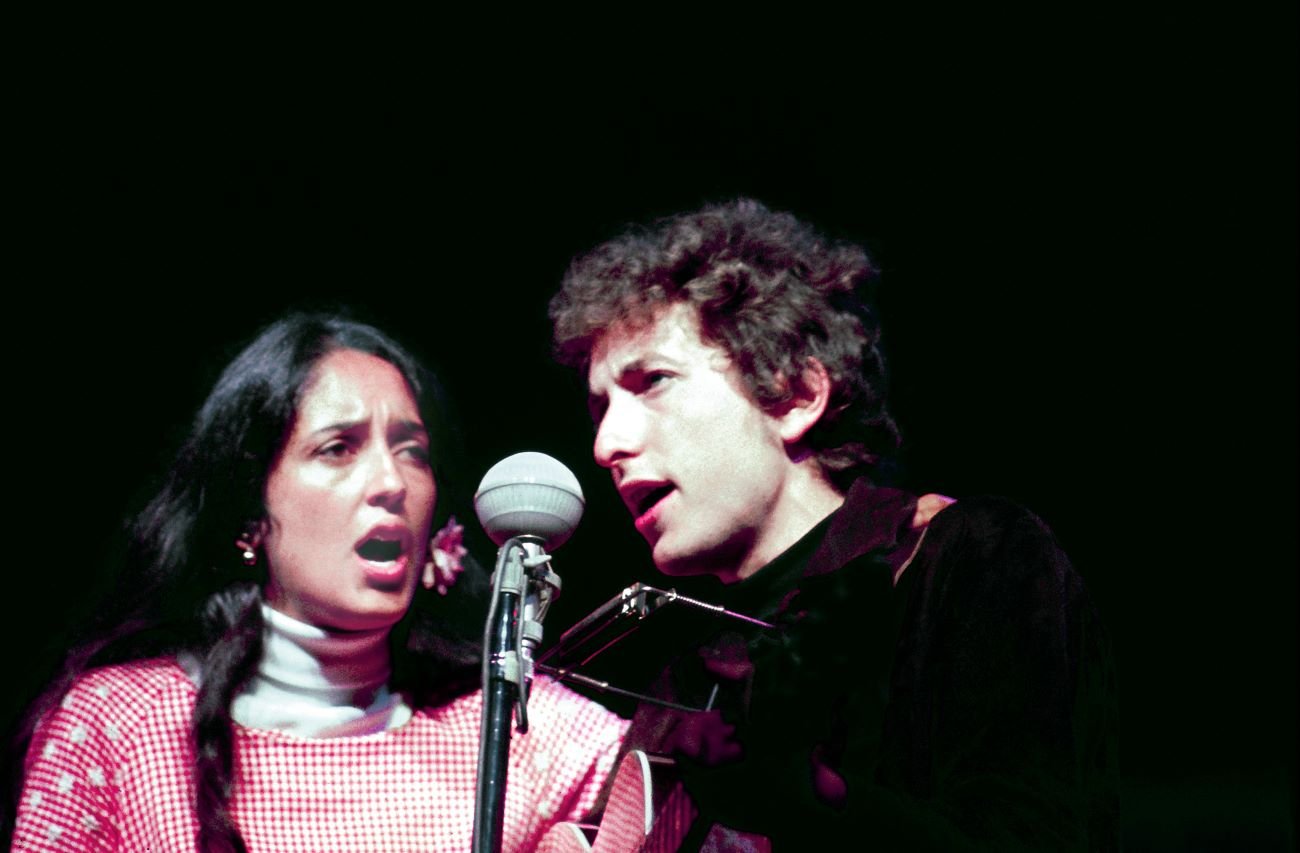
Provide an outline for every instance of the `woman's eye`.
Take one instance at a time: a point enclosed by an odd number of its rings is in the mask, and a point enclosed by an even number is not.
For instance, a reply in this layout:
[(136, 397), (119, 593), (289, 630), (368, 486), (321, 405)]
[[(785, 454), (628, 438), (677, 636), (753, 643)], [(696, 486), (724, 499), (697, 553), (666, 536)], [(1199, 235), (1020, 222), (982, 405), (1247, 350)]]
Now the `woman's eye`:
[(409, 457), (426, 464), (430, 462), (430, 456), (429, 449), (419, 444), (414, 444), (400, 449), (400, 452)]
[(341, 441), (337, 441), (326, 444), (317, 451), (317, 455), (329, 458), (341, 458), (347, 456), (351, 451), (351, 447), (347, 442)]

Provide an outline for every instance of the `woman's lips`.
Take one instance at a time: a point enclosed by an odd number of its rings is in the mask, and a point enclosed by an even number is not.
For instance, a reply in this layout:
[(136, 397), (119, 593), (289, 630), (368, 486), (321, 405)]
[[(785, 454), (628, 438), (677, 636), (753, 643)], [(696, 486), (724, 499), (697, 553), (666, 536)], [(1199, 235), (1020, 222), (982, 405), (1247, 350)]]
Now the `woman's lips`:
[(381, 583), (391, 583), (397, 580), (404, 578), (409, 561), (409, 555), (403, 554), (394, 559), (385, 561), (370, 560), (357, 555), (364, 572), (369, 579)]
[(391, 525), (384, 525), (374, 529), (355, 546), (354, 550), (367, 577), (376, 583), (389, 584), (404, 578), (410, 559), (410, 535), (408, 531)]

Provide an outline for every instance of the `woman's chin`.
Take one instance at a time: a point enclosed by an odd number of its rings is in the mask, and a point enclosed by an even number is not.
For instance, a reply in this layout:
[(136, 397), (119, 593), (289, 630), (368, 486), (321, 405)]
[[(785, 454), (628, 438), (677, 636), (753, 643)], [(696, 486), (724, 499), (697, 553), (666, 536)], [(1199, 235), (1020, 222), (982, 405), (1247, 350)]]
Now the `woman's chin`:
[(328, 631), (352, 633), (389, 629), (402, 619), (411, 604), (411, 590), (400, 587), (390, 590), (367, 588), (354, 595), (354, 600), (325, 603), (314, 607), (296, 606), (270, 599), (267, 604), (278, 611), (297, 620)]

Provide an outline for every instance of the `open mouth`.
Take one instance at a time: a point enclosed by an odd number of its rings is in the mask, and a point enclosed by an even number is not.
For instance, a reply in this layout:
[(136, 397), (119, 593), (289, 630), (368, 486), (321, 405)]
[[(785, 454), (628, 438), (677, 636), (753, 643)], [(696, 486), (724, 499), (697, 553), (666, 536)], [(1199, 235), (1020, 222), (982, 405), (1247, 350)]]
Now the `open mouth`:
[(672, 485), (667, 484), (654, 488), (647, 492), (638, 499), (635, 506), (635, 515), (638, 517), (642, 516), (669, 494), (673, 489)]
[(357, 553), (364, 559), (374, 562), (390, 562), (396, 560), (403, 554), (403, 544), (399, 540), (386, 539), (378, 537), (372, 537), (362, 542), (356, 549)]

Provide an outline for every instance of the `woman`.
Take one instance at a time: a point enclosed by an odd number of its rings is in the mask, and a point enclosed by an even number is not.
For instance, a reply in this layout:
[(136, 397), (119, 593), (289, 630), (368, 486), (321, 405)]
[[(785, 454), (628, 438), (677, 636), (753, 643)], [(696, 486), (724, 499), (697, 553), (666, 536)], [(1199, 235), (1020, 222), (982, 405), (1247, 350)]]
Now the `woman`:
[[(453, 456), (433, 441), (443, 425), (431, 407), (432, 389), (412, 358), (375, 328), (336, 318), (298, 315), (271, 325), (227, 367), (204, 404), (163, 488), (135, 522), (121, 591), (134, 593), (92, 638), (70, 654), (63, 677), (38, 700), (23, 731), (26, 759), (14, 833), (15, 849), (85, 850), (328, 851), (465, 850), (471, 841), (481, 696), (475, 690), (475, 637), (485, 609), (469, 605), (472, 570), (455, 586), (456, 562), (464, 556), (454, 524), (433, 534), (441, 464)], [(611, 765), (626, 724), (613, 714), (549, 681), (538, 680), (530, 695), (530, 734), (512, 739), (504, 841), (509, 849), (530, 849), (553, 822), (575, 819), (590, 808)], [(453, 618), (471, 616), (458, 631)]]

